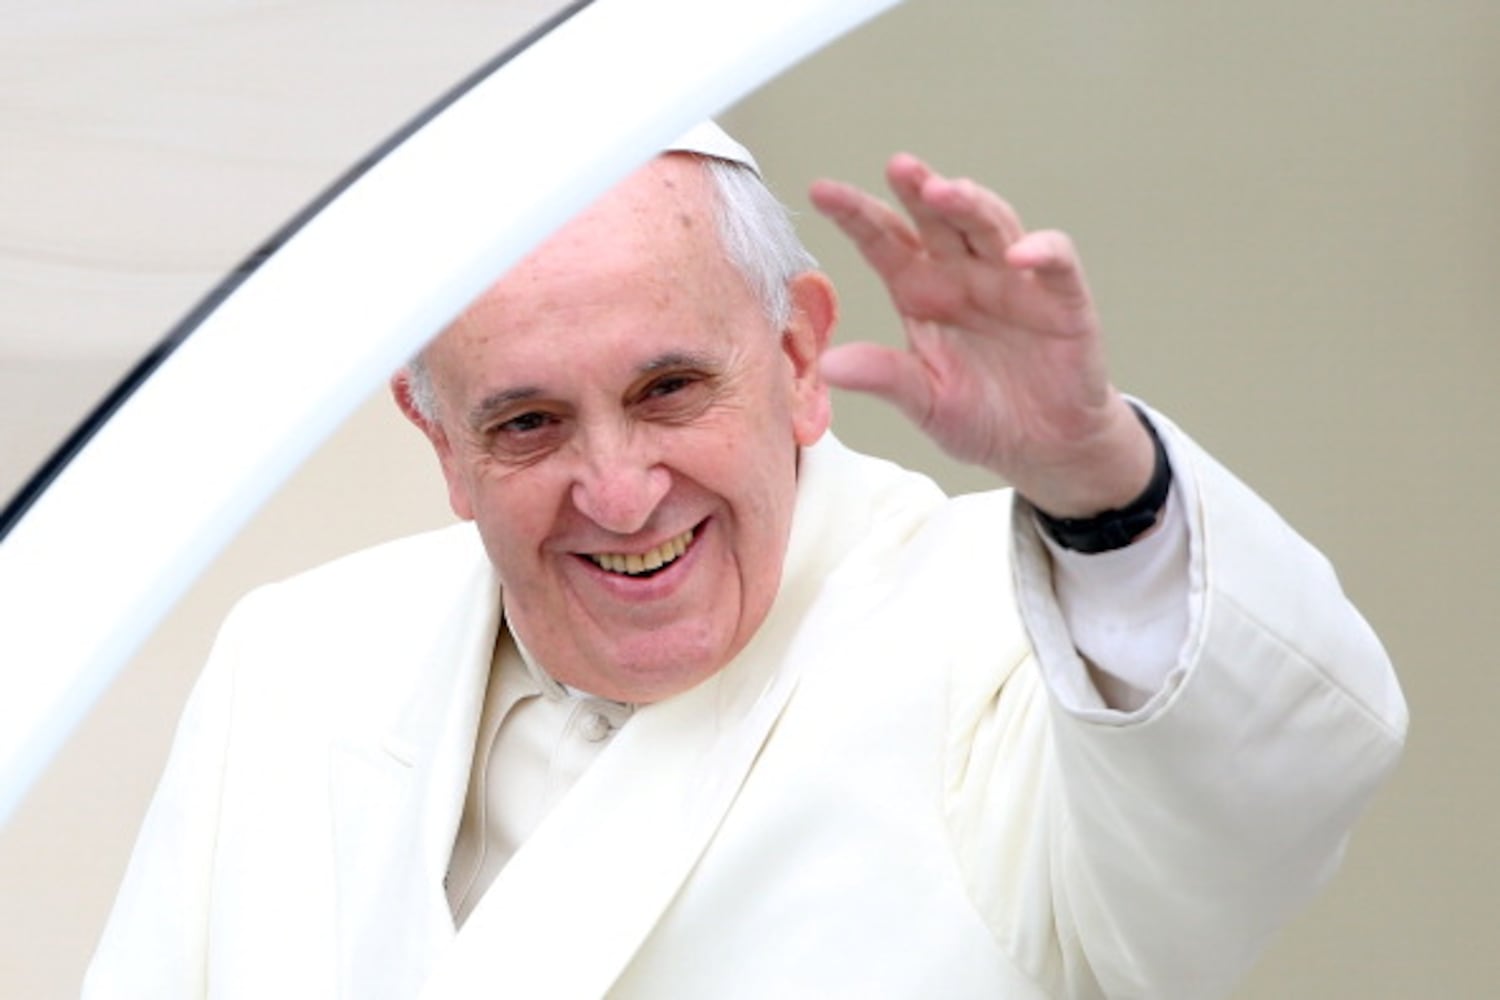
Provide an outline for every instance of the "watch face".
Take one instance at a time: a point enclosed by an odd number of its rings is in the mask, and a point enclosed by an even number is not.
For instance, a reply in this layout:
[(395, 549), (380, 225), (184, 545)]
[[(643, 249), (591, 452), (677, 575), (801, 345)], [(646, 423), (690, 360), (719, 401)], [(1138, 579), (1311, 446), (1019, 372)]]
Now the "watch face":
[(0, 391), (6, 431), (0, 438), (0, 822), (94, 698), (193, 578), (287, 475), (408, 356), (523, 253), (667, 141), (890, 2), (648, 0), (577, 2), (208, 5), (161, 0), (130, 5), (30, 4), (9, 13), (0, 40), (6, 79), (0, 220)]

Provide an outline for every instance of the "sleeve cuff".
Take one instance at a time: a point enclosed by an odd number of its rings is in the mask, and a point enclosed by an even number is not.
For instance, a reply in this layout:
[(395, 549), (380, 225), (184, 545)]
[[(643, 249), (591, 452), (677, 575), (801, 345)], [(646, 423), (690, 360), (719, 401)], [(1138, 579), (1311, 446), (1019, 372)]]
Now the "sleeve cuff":
[(1162, 437), (1175, 477), (1160, 526), (1125, 548), (1093, 555), (1070, 551), (1052, 541), (1041, 528), (1028, 504), (1018, 503), (1015, 523), (1018, 593), (1044, 678), (1062, 708), (1078, 715), (1097, 715), (1101, 721), (1123, 723), (1143, 718), (1166, 699), (1185, 673), (1186, 651), (1202, 576), (1192, 565), (1202, 547), (1195, 528), (1196, 491), (1173, 426), (1148, 409), (1147, 414)]

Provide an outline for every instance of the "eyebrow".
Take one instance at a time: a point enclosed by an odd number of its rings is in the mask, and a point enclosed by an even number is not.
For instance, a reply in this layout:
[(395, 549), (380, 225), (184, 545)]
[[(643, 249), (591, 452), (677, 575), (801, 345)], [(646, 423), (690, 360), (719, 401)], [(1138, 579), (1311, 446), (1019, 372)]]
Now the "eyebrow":
[(671, 351), (658, 356), (639, 366), (637, 370), (639, 374), (650, 374), (664, 370), (676, 368), (694, 368), (711, 370), (717, 367), (716, 359), (706, 354), (680, 351)]

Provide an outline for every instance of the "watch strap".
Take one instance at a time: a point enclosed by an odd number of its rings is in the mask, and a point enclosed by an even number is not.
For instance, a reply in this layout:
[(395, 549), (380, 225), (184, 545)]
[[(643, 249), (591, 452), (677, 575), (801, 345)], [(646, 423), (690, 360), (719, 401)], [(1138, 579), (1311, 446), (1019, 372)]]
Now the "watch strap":
[(1157, 431), (1140, 407), (1133, 403), (1132, 408), (1151, 438), (1154, 448), (1154, 465), (1151, 478), (1143, 492), (1127, 505), (1085, 518), (1056, 518), (1039, 509), (1035, 510), (1038, 521), (1049, 536), (1064, 548), (1086, 554), (1096, 554), (1124, 548), (1144, 534), (1157, 523), (1168, 498), (1172, 481), (1172, 472), (1163, 443)]

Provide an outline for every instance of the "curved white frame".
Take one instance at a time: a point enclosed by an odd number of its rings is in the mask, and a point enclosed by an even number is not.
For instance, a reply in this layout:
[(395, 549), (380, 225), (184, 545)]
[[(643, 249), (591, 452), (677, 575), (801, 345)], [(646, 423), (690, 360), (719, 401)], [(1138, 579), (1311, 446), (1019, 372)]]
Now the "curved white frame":
[(450, 104), (334, 199), (249, 276), (126, 401), (0, 543), (0, 826), (80, 719), (166, 612), (253, 512), (378, 384), (519, 257), (664, 144), (833, 39), (899, 0), (595, 0)]

